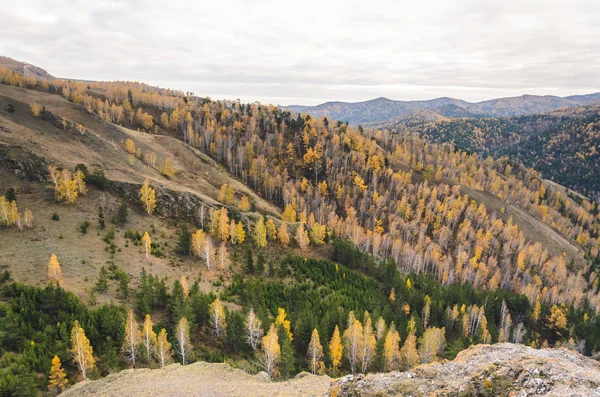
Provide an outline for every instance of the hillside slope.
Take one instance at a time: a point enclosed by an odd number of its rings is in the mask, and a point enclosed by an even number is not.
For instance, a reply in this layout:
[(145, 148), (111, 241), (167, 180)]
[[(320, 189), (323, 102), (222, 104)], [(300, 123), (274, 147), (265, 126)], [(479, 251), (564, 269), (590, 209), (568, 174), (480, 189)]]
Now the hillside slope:
[(449, 142), (461, 149), (495, 157), (507, 156), (522, 161), (527, 167), (531, 167), (541, 172), (544, 177), (584, 194), (596, 197), (600, 191), (600, 173), (598, 168), (600, 157), (597, 148), (600, 143), (600, 106), (592, 106), (580, 108), (565, 109), (545, 114), (537, 114), (517, 117), (497, 118), (427, 120), (404, 120), (392, 123), (387, 127), (402, 132), (406, 131), (417, 134), (433, 142)]
[(328, 396), (370, 396), (393, 395), (422, 396), (450, 396), (454, 395), (467, 396), (493, 396), (497, 395), (520, 396), (591, 396), (600, 395), (600, 364), (575, 352), (564, 349), (534, 349), (522, 345), (505, 343), (493, 345), (476, 345), (462, 352), (452, 361), (419, 366), (408, 372), (395, 372), (384, 374), (359, 375), (355, 376), (349, 375), (332, 383)]

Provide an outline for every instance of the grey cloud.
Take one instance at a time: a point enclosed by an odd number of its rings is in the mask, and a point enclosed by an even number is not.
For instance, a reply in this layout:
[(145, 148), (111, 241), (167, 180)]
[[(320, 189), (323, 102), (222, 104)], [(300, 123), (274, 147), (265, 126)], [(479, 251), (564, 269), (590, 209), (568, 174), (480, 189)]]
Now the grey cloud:
[(164, 2), (158, 0), (54, 2), (46, 0), (22, 0), (13, 7), (0, 8), (0, 53), (41, 66), (57, 76), (85, 79), (140, 80), (210, 96), (281, 103), (313, 104), (327, 100), (362, 100), (382, 96), (398, 99), (426, 99), (439, 96), (452, 96), (471, 101), (527, 93), (564, 95), (600, 91), (599, 27), (600, 9), (594, 0), (509, 0), (494, 2), (476, 0), (403, 2), (393, 1), (328, 1), (280, 2), (276, 1)]

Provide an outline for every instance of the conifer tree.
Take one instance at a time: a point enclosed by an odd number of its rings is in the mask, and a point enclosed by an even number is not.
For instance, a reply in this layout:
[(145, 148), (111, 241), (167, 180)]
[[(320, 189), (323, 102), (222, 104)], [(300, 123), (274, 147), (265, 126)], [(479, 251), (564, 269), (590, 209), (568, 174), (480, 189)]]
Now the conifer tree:
[(167, 363), (171, 362), (172, 358), (171, 343), (168, 341), (166, 329), (162, 328), (158, 335), (156, 343), (154, 347), (154, 353), (157, 358), (163, 369)]
[(142, 337), (141, 333), (139, 329), (139, 324), (135, 318), (135, 313), (134, 315), (133, 309), (129, 309), (125, 324), (125, 335), (122, 349), (125, 359), (131, 362), (133, 367), (135, 368), (137, 355), (140, 343), (141, 343)]
[(330, 358), (332, 362), (332, 371), (335, 376), (342, 360), (342, 355), (344, 348), (342, 342), (338, 325), (336, 325), (331, 339), (329, 344)]
[(68, 381), (65, 370), (62, 367), (59, 357), (55, 355), (52, 361), (49, 378), (48, 387), (49, 391), (58, 394), (64, 391), (68, 385)]
[(77, 367), (83, 379), (87, 379), (87, 374), (95, 367), (95, 359), (93, 356), (93, 350), (83, 328), (81, 328), (79, 322), (75, 320), (71, 333), (71, 349), (68, 351), (72, 354), (74, 363)]
[(312, 333), (307, 353), (312, 372), (314, 374), (320, 373), (323, 369), (324, 365), (322, 361), (323, 355), (323, 348), (321, 344), (319, 339), (319, 335), (317, 329), (315, 328)]

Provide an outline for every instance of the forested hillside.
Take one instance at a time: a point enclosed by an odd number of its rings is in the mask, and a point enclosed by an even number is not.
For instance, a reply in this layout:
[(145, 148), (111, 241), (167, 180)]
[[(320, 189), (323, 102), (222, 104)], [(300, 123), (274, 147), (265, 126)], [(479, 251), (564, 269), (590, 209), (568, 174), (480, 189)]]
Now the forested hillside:
[(0, 242), (10, 241), (0, 259), (3, 272), (0, 305), (0, 391), (8, 395), (32, 395), (37, 390), (58, 390), (80, 379), (95, 378), (126, 367), (162, 367), (172, 359), (185, 364), (198, 360), (227, 362), (251, 372), (263, 370), (273, 379), (286, 379), (303, 370), (335, 376), (351, 372), (388, 371), (453, 357), (471, 344), (509, 341), (534, 346), (563, 346), (591, 354), (600, 349), (599, 228), (597, 202), (568, 196), (561, 187), (545, 182), (539, 173), (507, 158), (484, 158), (444, 143), (438, 144), (413, 134), (384, 129), (355, 128), (346, 123), (282, 110), (275, 106), (215, 100), (131, 82), (42, 81), (0, 68), (0, 141), (4, 155), (0, 166)]
[(496, 158), (504, 156), (522, 161), (526, 166), (538, 170), (544, 177), (583, 194), (598, 199), (600, 186), (599, 159), (597, 148), (600, 142), (598, 136), (600, 129), (600, 107), (585, 107), (566, 109), (544, 114), (505, 118), (464, 118), (424, 121), (403, 120), (390, 127), (403, 132), (407, 131), (418, 134), (429, 141), (441, 143), (450, 142), (458, 148), (474, 153), (479, 153), (484, 157), (490, 155)]

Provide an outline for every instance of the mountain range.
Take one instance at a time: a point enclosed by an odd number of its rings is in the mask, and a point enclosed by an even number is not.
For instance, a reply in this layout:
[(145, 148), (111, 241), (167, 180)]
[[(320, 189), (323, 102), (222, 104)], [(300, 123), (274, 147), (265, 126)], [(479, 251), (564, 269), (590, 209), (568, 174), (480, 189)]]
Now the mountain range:
[(477, 102), (472, 102), (446, 97), (420, 101), (409, 101), (393, 100), (383, 97), (361, 102), (347, 102), (333, 101), (314, 106), (304, 106), (294, 105), (286, 107), (292, 112), (305, 113), (318, 117), (323, 116), (337, 120), (347, 121), (351, 124), (368, 123), (384, 123), (394, 119), (407, 117), (420, 110), (429, 110), (442, 117), (497, 117), (527, 115), (547, 112), (563, 108), (575, 107), (600, 103), (600, 92), (586, 95), (576, 95), (563, 97), (551, 96), (526, 95), (515, 97), (500, 98)]

